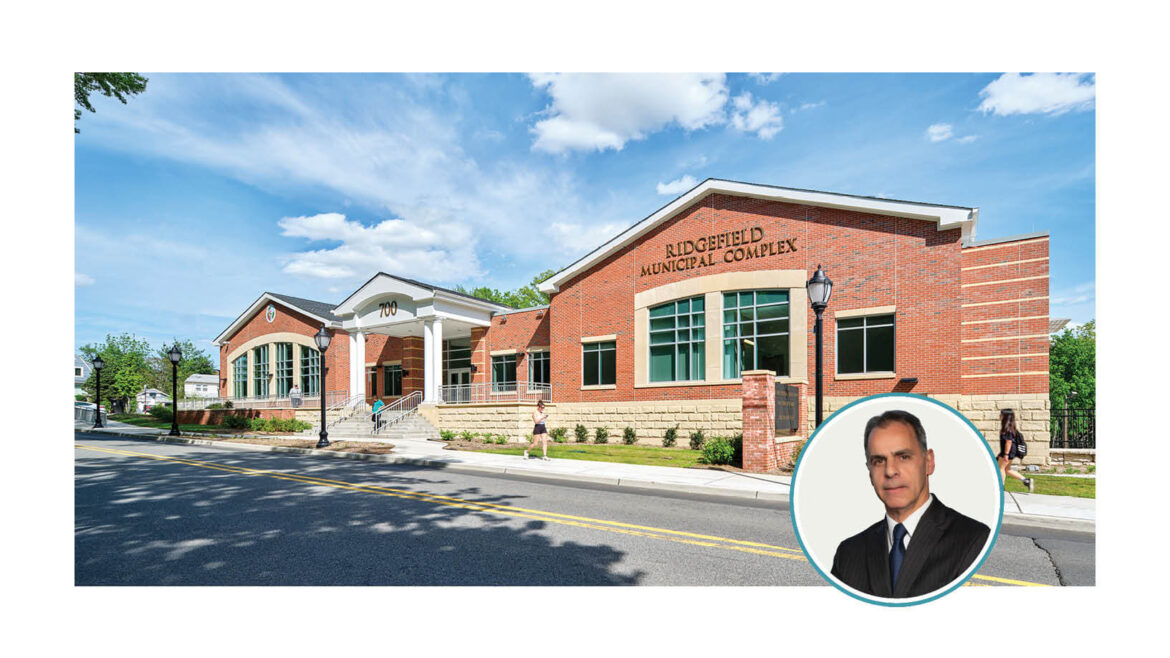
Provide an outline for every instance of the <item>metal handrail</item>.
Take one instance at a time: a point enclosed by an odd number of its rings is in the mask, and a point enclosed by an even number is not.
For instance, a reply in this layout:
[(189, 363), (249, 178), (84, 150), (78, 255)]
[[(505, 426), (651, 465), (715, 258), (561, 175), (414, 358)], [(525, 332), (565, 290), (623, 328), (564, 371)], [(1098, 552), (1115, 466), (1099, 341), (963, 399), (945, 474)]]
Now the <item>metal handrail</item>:
[[(238, 398), (230, 397), (187, 398), (178, 402), (178, 410), (202, 410), (213, 404), (225, 405), (230, 402), (233, 409), (265, 408), (282, 407), (293, 407), (292, 396), (278, 396), (257, 396)], [(326, 403), (331, 406), (348, 398), (348, 390), (341, 391), (331, 391), (326, 394)], [(301, 408), (311, 408), (318, 405), (320, 399), (319, 395), (302, 395), (298, 397)]]
[(357, 414), (358, 412), (368, 410), (369, 405), (367, 405), (363, 394), (358, 394), (348, 397), (342, 401), (327, 409), (327, 418), (330, 411), (337, 412), (337, 417), (333, 420), (327, 423), (327, 427), (332, 427)]
[(441, 387), (442, 404), (463, 404), (509, 402), (523, 402), (534, 403), (538, 401), (551, 402), (551, 384), (545, 384), (526, 382), (492, 382), (471, 384), (445, 385)]
[(376, 436), (384, 429), (392, 426), (417, 409), (422, 399), (422, 391), (415, 391), (389, 404), (384, 406), (374, 413), (372, 418), (374, 427), (371, 434)]

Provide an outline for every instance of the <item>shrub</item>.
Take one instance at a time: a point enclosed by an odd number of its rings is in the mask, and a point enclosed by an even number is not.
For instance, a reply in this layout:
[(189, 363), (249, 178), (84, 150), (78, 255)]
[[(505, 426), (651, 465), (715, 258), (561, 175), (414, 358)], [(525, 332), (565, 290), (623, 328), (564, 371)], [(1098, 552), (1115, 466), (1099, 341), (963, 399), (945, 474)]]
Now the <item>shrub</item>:
[(743, 436), (742, 432), (736, 434), (731, 438), (731, 442), (734, 452), (731, 465), (742, 467), (743, 457), (743, 450), (742, 446)]
[(717, 436), (705, 441), (702, 445), (702, 455), (700, 459), (703, 463), (710, 464), (731, 464), (734, 457), (735, 451), (731, 440), (724, 437)]
[(171, 422), (173, 419), (173, 410), (169, 407), (159, 405), (150, 408), (147, 413), (156, 419), (167, 422)]
[(597, 427), (595, 430), (595, 444), (604, 444), (608, 443), (608, 438), (609, 436), (607, 428), (603, 427)]
[(509, 441), (505, 435), (497, 435), (494, 437), (489, 436), (486, 440), (489, 442), (493, 442), (496, 444), (504, 445)]
[(439, 433), (442, 440), (446, 441), (450, 441), (456, 438), (456, 432), (449, 430), (441, 430)]
[(553, 441), (557, 443), (565, 443), (567, 435), (567, 429), (562, 427), (558, 427), (560, 428), (555, 428), (550, 431), (550, 435)]
[(586, 443), (588, 440), (588, 431), (586, 427), (581, 424), (577, 424), (574, 430), (577, 443)]
[(690, 433), (689, 438), (690, 448), (693, 450), (699, 450), (703, 446), (705, 439), (703, 431), (701, 429), (694, 432)]
[(795, 467), (805, 446), (806, 441), (800, 441), (794, 448), (791, 457), (790, 457), (793, 468)]
[(234, 405), (233, 405), (232, 401), (228, 400), (223, 403), (223, 408), (228, 409), (232, 409)]
[(250, 422), (245, 416), (233, 414), (229, 414), (224, 416), (221, 421), (220, 426), (226, 429), (248, 429), (250, 426)]
[(625, 427), (623, 431), (623, 443), (626, 445), (633, 445), (637, 439), (635, 430), (631, 427)]
[(225, 407), (224, 403), (213, 403), (208, 405), (205, 409), (210, 410), (217, 410), (226, 408), (230, 408), (230, 406)]
[(663, 447), (671, 447), (675, 445), (677, 438), (678, 430), (679, 426), (677, 425), (666, 430), (662, 443)]
[(75, 401), (85, 401), (87, 400), (87, 396), (83, 394), (78, 394), (76, 395), (75, 396)]
[(459, 434), (459, 438), (465, 441), (472, 441), (474, 436), (470, 431), (464, 430)]

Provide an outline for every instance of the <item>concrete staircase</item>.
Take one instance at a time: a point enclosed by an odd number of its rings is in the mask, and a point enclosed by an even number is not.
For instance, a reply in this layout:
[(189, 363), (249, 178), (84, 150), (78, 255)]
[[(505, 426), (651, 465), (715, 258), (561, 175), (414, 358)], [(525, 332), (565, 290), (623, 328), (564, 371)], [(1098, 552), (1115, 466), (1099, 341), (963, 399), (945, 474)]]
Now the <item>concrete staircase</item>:
[[(369, 413), (358, 414), (328, 428), (329, 440), (393, 442), (405, 440), (436, 440), (440, 439), (438, 430), (425, 419), (412, 411), (392, 426), (386, 427), (377, 436), (373, 435), (374, 426)], [(319, 432), (318, 428), (307, 430), (301, 434), (316, 436)]]

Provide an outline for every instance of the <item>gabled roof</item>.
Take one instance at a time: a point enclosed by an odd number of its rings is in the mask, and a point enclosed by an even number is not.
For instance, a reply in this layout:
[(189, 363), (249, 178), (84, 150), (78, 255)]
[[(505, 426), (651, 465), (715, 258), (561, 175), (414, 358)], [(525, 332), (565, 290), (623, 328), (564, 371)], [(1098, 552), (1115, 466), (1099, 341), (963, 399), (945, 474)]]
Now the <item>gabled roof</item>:
[(657, 226), (669, 220), (705, 196), (714, 193), (857, 211), (931, 221), (937, 224), (939, 231), (961, 227), (963, 240), (973, 239), (978, 215), (978, 208), (933, 204), (756, 184), (709, 178), (569, 266), (538, 285), (540, 291), (546, 293), (558, 292), (561, 285), (589, 269), (614, 253), (626, 247)]
[(217, 374), (191, 374), (185, 381), (185, 383), (208, 384), (218, 384), (219, 379)]
[(246, 322), (262, 307), (268, 302), (275, 302), (298, 311), (328, 326), (339, 327), (342, 320), (331, 312), (336, 305), (328, 303), (294, 297), (287, 295), (265, 292), (255, 301), (222, 332), (211, 342), (218, 346)]
[(1048, 333), (1052, 334), (1059, 332), (1069, 323), (1071, 319), (1065, 318), (1049, 318), (1049, 328)]
[[(419, 281), (386, 273), (380, 271), (374, 275), (340, 303), (334, 306), (335, 310), (343, 307), (356, 295), (381, 276), (392, 279), (423, 290), (429, 296), (433, 296), (437, 293), (441, 293), (481, 304), (485, 304), (496, 307), (501, 310), (512, 310), (511, 306), (501, 303)], [(351, 308), (342, 311), (346, 313), (351, 313), (355, 310)]]

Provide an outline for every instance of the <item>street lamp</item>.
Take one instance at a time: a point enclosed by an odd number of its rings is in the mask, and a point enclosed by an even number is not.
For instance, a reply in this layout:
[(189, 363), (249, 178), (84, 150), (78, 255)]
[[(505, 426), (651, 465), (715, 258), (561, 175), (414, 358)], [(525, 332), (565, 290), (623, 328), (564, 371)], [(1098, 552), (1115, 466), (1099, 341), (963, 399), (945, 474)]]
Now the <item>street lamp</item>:
[(319, 350), (320, 355), (319, 360), (319, 374), (320, 378), (319, 389), (319, 394), (321, 409), (321, 428), (318, 442), (315, 448), (323, 448), (330, 445), (326, 428), (326, 408), (324, 390), (325, 392), (325, 353), (331, 341), (331, 337), (323, 324), (320, 329), (314, 337), (315, 342)]
[(92, 363), (96, 376), (96, 420), (93, 429), (105, 427), (102, 422), (100, 410), (101, 404), (101, 398), (100, 375), (101, 371), (104, 366), (104, 360), (99, 356), (95, 356)]
[(816, 315), (815, 333), (816, 337), (816, 390), (815, 413), (816, 426), (819, 427), (823, 418), (823, 385), (822, 381), (823, 365), (823, 337), (822, 314), (828, 303), (832, 289), (832, 282), (824, 273), (819, 263), (818, 268), (807, 284), (807, 291), (813, 309)]
[(177, 366), (182, 358), (182, 354), (176, 342), (172, 347), (168, 353), (172, 366), (172, 425), (169, 436), (177, 436), (180, 434), (177, 422)]

